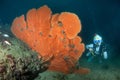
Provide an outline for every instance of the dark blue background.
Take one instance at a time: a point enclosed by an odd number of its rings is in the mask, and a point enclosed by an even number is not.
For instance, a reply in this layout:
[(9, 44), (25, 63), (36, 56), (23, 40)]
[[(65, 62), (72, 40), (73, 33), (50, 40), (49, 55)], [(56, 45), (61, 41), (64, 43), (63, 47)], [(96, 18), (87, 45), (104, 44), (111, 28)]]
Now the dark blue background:
[(106, 43), (111, 45), (113, 47), (110, 49), (114, 49), (115, 51), (114, 55), (115, 53), (119, 53), (115, 55), (119, 55), (120, 43), (120, 7), (120, 1), (118, 0), (0, 0), (0, 16), (1, 22), (6, 23), (7, 23), (11, 24), (14, 18), (23, 14), (26, 14), (27, 11), (32, 8), (38, 8), (41, 6), (46, 4), (47, 5), (50, 7), (53, 13), (58, 13), (66, 11), (76, 13), (79, 17), (81, 19), (82, 25), (82, 32), (78, 35), (82, 36), (83, 40), (84, 43), (86, 44), (90, 42), (92, 42), (92, 38), (96, 32), (103, 36), (103, 39)]

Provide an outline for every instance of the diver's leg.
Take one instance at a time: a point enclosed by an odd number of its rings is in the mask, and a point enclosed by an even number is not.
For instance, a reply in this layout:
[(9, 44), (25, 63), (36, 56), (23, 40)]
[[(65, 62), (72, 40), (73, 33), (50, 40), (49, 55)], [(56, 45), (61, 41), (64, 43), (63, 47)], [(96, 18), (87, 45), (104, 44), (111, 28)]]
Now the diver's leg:
[(92, 61), (94, 57), (92, 55), (90, 56), (89, 57), (87, 61), (90, 62)]

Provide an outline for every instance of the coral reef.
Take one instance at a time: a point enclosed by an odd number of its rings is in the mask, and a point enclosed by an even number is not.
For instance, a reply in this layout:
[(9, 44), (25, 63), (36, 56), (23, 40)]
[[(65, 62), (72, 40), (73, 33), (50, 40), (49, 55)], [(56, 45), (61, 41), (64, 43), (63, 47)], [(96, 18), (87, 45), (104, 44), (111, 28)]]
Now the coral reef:
[(35, 52), (32, 51), (25, 45), (20, 41), (16, 39), (12, 39), (10, 40), (12, 44), (13, 45), (7, 45), (5, 48), (4, 46), (1, 41), (0, 44), (0, 80), (29, 80), (27, 79), (34, 80), (38, 75), (38, 74), (44, 71), (49, 67), (47, 65), (50, 63), (42, 61), (42, 59), (39, 59)]
[(65, 73), (74, 73), (72, 72), (81, 73), (87, 73), (90, 71), (86, 69), (77, 69), (76, 66), (78, 60), (81, 56), (84, 51), (84, 44), (82, 43), (82, 39), (78, 36), (77, 36), (78, 34), (81, 30), (81, 23), (77, 15), (73, 13), (67, 12), (63, 12), (59, 14), (56, 14), (52, 15), (51, 9), (46, 6), (46, 5), (36, 9), (34, 8), (28, 11), (25, 18), (24, 15), (23, 15), (14, 19), (13, 24), (12, 22), (11, 30), (14, 35), (28, 45), (32, 50), (36, 51), (39, 55), (39, 57), (42, 57), (45, 61), (49, 59), (50, 63), (48, 70), (57, 71)]

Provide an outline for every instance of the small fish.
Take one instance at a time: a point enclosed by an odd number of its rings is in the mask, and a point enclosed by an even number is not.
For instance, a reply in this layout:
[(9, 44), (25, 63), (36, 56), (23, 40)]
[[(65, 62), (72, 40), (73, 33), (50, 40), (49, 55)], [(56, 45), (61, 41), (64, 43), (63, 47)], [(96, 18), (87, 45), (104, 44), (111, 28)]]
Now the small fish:
[(10, 36), (7, 34), (2, 34), (2, 36), (8, 38)]
[(9, 41), (5, 40), (4, 43), (10, 46), (11, 46), (11, 43)]

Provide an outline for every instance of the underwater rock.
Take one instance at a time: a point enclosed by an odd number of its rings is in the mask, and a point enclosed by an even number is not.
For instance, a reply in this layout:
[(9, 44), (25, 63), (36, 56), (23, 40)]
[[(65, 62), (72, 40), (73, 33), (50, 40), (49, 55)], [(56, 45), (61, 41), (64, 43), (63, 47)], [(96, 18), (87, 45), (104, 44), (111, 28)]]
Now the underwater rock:
[(12, 39), (12, 45), (10, 46), (5, 47), (7, 48), (3, 48), (3, 47), (0, 42), (0, 80), (30, 80), (28, 79), (33, 80), (39, 75), (37, 74), (44, 72), (48, 67), (49, 63), (42, 60), (42, 58), (38, 58), (38, 57), (35, 52), (34, 52), (29, 49), (28, 48), (28, 47), (23, 44), (25, 43), (22, 43), (19, 41), (15, 39)]

